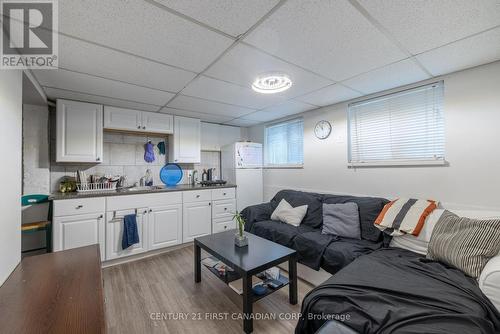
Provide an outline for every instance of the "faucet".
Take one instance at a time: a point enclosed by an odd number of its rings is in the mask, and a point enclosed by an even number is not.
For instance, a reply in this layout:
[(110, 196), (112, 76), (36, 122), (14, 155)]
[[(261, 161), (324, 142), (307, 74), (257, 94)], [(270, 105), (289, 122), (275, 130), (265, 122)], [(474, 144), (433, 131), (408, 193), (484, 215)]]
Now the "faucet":
[(194, 186), (196, 185), (196, 180), (195, 175), (199, 174), (198, 173), (198, 171), (197, 170), (193, 170), (191, 180), (191, 185)]

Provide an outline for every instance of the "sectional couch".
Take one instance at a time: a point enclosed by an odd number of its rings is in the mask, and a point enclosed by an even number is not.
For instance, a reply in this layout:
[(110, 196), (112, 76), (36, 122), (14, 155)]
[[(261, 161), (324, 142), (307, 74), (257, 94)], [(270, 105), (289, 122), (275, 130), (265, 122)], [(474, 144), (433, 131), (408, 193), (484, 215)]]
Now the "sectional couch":
[[(299, 262), (315, 270), (322, 268), (328, 272), (334, 274), (361, 255), (370, 253), (380, 248), (389, 241), (373, 224), (379, 214), (388, 200), (381, 198), (311, 193), (292, 190), (282, 190), (275, 195), (270, 202), (248, 207), (243, 210), (242, 214), (246, 221), (245, 230), (256, 235), (297, 250)], [(358, 205), (360, 221), (361, 239), (353, 239), (343, 238), (333, 235), (322, 234), (323, 215), (322, 211), (323, 203), (346, 203), (354, 202)], [(298, 227), (270, 219), (271, 215), (283, 198), (294, 207), (308, 204), (308, 210), (302, 222)]]

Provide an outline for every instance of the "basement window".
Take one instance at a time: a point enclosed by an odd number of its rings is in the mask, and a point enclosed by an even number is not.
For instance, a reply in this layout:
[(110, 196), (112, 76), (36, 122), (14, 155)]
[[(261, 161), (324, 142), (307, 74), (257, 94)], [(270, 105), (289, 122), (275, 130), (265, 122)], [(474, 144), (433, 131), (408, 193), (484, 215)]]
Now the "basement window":
[(348, 137), (349, 141), (348, 152), (348, 162), (351, 167), (370, 166), (429, 165), (445, 165), (445, 140), (443, 106), (443, 96), (444, 86), (443, 81), (418, 87), (350, 104), (348, 108)]
[(303, 137), (304, 129), (302, 117), (294, 119), (268, 125), (265, 129), (264, 154), (265, 167), (272, 168), (294, 168), (303, 166)]

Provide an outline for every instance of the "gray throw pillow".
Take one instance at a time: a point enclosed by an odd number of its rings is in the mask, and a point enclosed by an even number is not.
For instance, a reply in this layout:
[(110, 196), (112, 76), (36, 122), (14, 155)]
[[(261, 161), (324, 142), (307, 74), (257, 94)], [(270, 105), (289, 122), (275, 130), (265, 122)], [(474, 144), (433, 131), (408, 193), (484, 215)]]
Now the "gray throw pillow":
[(494, 219), (483, 220), (460, 217), (449, 211), (445, 211), (436, 224), (433, 230), (429, 244), (427, 258), (439, 261), (455, 267), (463, 271), (465, 274), (474, 278), (478, 278), (487, 262), (499, 253), (500, 249), (500, 220)]
[(358, 204), (351, 202), (347, 203), (331, 204), (323, 204), (323, 225), (322, 234), (331, 234), (343, 237), (355, 239), (361, 239), (360, 223), (359, 219)]

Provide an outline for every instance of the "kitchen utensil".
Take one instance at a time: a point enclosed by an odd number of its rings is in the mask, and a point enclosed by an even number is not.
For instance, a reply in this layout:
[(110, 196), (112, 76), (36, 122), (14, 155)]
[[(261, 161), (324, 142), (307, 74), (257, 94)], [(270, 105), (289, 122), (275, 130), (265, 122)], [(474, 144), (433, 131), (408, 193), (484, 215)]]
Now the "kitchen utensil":
[(181, 167), (177, 164), (173, 163), (168, 163), (170, 164), (167, 164), (161, 169), (160, 174), (160, 178), (162, 182), (168, 186), (174, 186), (178, 184), (181, 180), (183, 176), (183, 172)]

